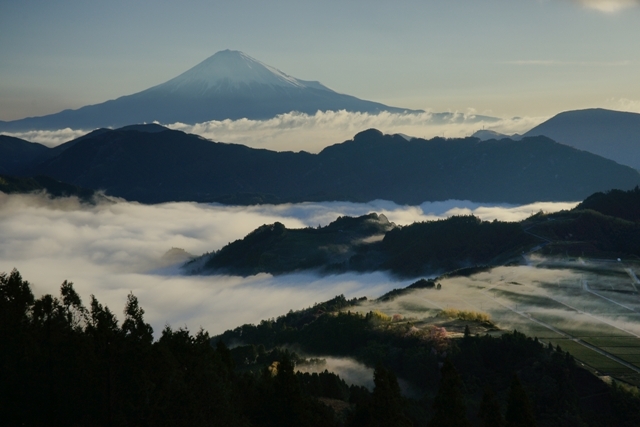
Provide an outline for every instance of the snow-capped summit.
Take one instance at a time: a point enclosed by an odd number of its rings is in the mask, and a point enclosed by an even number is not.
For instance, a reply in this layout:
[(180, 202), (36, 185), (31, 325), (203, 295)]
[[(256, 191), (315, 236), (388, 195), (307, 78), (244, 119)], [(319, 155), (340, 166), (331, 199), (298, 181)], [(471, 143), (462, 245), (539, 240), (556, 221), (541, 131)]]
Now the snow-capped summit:
[(316, 81), (300, 80), (238, 51), (224, 50), (217, 53), (171, 80), (143, 91), (99, 104), (83, 107), (77, 110), (66, 110), (56, 114), (1, 123), (0, 130), (15, 131), (64, 128), (89, 129), (104, 127), (120, 127), (132, 124), (157, 122), (167, 124), (178, 122), (190, 124), (214, 120), (249, 118), (254, 119), (265, 119), (293, 111), (314, 114), (318, 111), (337, 110), (374, 113), (383, 111), (398, 112), (411, 111), (360, 99), (336, 92)]
[(161, 86), (175, 90), (197, 86), (208, 90), (222, 86), (238, 88), (243, 85), (251, 85), (256, 84), (297, 88), (306, 88), (305, 82), (290, 76), (275, 68), (265, 64), (239, 51), (225, 50), (217, 53), (187, 71), (163, 84)]

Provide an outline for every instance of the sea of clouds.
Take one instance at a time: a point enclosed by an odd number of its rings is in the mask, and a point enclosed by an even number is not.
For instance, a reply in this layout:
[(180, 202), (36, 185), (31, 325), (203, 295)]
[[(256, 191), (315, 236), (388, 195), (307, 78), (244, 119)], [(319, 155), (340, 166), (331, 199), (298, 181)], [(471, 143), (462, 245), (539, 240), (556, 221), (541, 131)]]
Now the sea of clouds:
[[(486, 129), (505, 134), (523, 133), (544, 121), (549, 117), (536, 117), (501, 119), (489, 119), (476, 115), (473, 110), (463, 113), (447, 113), (445, 116), (428, 112), (416, 114), (403, 114), (383, 112), (376, 114), (347, 112), (348, 111), (320, 111), (312, 115), (294, 112), (279, 115), (269, 120), (252, 120), (248, 119), (211, 121), (196, 124), (170, 123), (161, 123), (169, 128), (199, 135), (208, 139), (219, 142), (238, 143), (252, 147), (283, 151), (297, 151), (318, 152), (327, 146), (349, 140), (357, 133), (370, 128), (375, 128), (387, 134), (403, 134), (411, 137), (432, 138), (437, 136), (450, 138), (471, 136), (477, 130)], [(81, 136), (91, 130), (67, 129), (51, 131), (34, 131), (6, 133), (9, 135), (52, 147)]]
[(300, 227), (326, 225), (340, 215), (361, 215), (371, 212), (383, 213), (392, 221), (400, 225), (461, 214), (474, 214), (483, 219), (519, 220), (539, 211), (555, 211), (573, 207), (576, 203), (542, 203), (523, 206), (489, 206), (463, 201), (425, 203), (419, 206), (402, 206), (383, 200), (363, 204), (340, 202), (247, 206), (243, 207), (190, 203), (173, 203), (146, 205), (118, 200), (104, 200), (93, 205), (82, 204), (76, 198), (50, 199), (44, 195), (7, 195), (0, 192), (0, 272), (9, 272), (15, 268), (32, 284), (36, 298), (45, 293), (58, 294), (60, 284), (65, 280), (71, 280), (86, 304), (91, 293), (120, 316), (129, 291), (137, 296), (157, 335), (166, 324), (196, 330), (201, 326), (213, 335), (246, 323), (253, 323), (327, 300), (341, 293), (348, 297), (376, 297), (391, 289), (408, 285), (412, 281), (400, 281), (381, 272), (365, 274), (345, 274), (321, 277), (310, 272), (275, 277), (265, 274), (245, 278), (232, 276), (184, 276), (176, 265), (166, 267), (161, 258), (171, 247), (182, 248), (195, 255), (220, 249), (228, 243), (241, 238), (262, 224), (280, 221), (288, 227)]

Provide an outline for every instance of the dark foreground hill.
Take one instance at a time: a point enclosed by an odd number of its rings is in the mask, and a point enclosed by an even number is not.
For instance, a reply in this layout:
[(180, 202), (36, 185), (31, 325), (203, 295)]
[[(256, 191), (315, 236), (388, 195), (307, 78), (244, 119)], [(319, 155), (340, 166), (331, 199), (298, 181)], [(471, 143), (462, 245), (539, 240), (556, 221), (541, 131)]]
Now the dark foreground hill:
[(534, 136), (543, 135), (570, 146), (593, 153), (640, 170), (640, 114), (602, 109), (588, 109), (564, 112), (557, 115), (527, 132), (523, 136)]
[[(580, 366), (569, 353), (515, 331), (493, 336), (485, 333), (472, 335), (469, 330), (487, 331), (479, 322), (467, 321), (464, 337), (452, 338), (435, 326), (419, 328), (374, 311), (364, 314), (348, 311), (362, 300), (346, 300), (343, 296), (254, 325), (243, 325), (211, 339), (206, 330), (193, 334), (186, 327), (175, 330), (167, 325), (156, 340), (136, 297), (129, 293), (121, 322), (93, 296), (86, 307), (70, 282), (62, 283), (59, 296), (47, 295), (35, 298), (30, 284), (16, 271), (0, 275), (0, 340), (3, 345), (0, 355), (0, 408), (3, 426), (163, 426), (328, 427), (371, 427), (503, 425), (541, 426), (636, 426), (640, 421), (640, 398), (614, 383), (612, 387)], [(373, 390), (349, 384), (332, 372), (302, 373), (305, 366), (323, 364), (323, 359), (306, 359), (284, 348), (296, 347), (310, 354), (349, 357), (373, 369)], [(412, 397), (402, 396), (398, 375), (410, 385)]]
[(474, 216), (456, 216), (443, 220), (422, 222), (400, 227), (388, 222), (385, 216), (373, 213), (356, 218), (340, 217), (326, 227), (298, 229), (288, 229), (279, 223), (261, 226), (244, 238), (231, 243), (216, 252), (204, 255), (185, 265), (185, 270), (193, 274), (227, 273), (241, 275), (251, 275), (261, 273), (281, 274), (305, 270), (315, 270), (321, 273), (387, 271), (402, 277), (416, 277), (472, 267), (500, 265), (523, 262), (522, 255), (536, 249), (548, 255), (583, 256), (606, 258), (640, 258), (640, 221), (628, 217), (640, 202), (640, 191), (636, 189), (626, 192), (617, 190), (592, 195), (573, 210), (550, 214), (539, 213), (521, 222), (482, 221)]
[(24, 175), (46, 175), (81, 187), (104, 190), (107, 194), (146, 203), (176, 201), (220, 202), (230, 204), (274, 203), (335, 200), (361, 202), (382, 199), (402, 204), (411, 204), (450, 199), (521, 204), (530, 202), (580, 200), (595, 192), (612, 188), (629, 189), (640, 184), (640, 172), (598, 156), (556, 143), (546, 137), (526, 138), (521, 141), (502, 140), (482, 142), (475, 138), (455, 139), (406, 139), (398, 135), (385, 135), (373, 129), (359, 133), (351, 140), (328, 147), (317, 154), (269, 151), (234, 144), (216, 143), (197, 136), (152, 125), (112, 130), (101, 129), (57, 147), (56, 156), (38, 164), (25, 165)]

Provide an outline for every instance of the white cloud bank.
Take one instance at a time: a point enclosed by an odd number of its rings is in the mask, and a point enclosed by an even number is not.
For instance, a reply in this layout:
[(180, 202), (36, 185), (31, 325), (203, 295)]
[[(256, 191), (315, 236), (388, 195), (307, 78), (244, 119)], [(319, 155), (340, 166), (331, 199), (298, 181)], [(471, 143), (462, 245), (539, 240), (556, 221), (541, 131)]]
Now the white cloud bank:
[(84, 135), (92, 130), (76, 130), (69, 128), (51, 131), (41, 130), (37, 130), (21, 132), (3, 132), (3, 134), (16, 137), (22, 139), (32, 142), (36, 142), (49, 147), (54, 147), (68, 141), (75, 139)]
[(246, 278), (227, 276), (182, 276), (176, 267), (161, 267), (160, 256), (173, 247), (182, 248), (195, 255), (218, 249), (229, 242), (241, 238), (260, 225), (279, 221), (290, 227), (326, 225), (340, 215), (361, 215), (372, 211), (384, 213), (392, 221), (403, 224), (462, 213), (473, 213), (484, 219), (518, 220), (540, 210), (551, 211), (573, 207), (573, 203), (553, 203), (522, 206), (484, 206), (468, 202), (452, 201), (423, 204), (419, 206), (401, 206), (385, 201), (375, 201), (367, 204), (345, 203), (312, 203), (240, 207), (186, 203), (170, 203), (150, 206), (121, 201), (100, 203), (94, 206), (82, 205), (74, 198), (51, 200), (41, 195), (7, 195), (0, 192), (0, 272), (9, 272), (15, 267), (32, 283), (37, 297), (45, 293), (58, 294), (62, 280), (72, 281), (85, 303), (89, 303), (89, 295), (93, 294), (116, 313), (121, 313), (128, 293), (133, 290), (146, 312), (146, 318), (158, 334), (166, 323), (174, 327), (188, 326), (192, 331), (201, 326), (214, 334), (249, 322), (253, 323), (344, 294), (348, 297), (363, 296), (375, 297), (391, 289), (408, 285), (411, 281), (397, 281), (382, 273), (350, 274), (322, 277), (311, 274), (297, 274), (275, 277), (265, 274)]
[(399, 114), (383, 112), (379, 114), (357, 113), (342, 111), (320, 111), (313, 115), (294, 112), (280, 115), (268, 120), (237, 120), (211, 121), (194, 125), (187, 125), (178, 123), (166, 125), (171, 128), (200, 135), (211, 140), (238, 143), (257, 148), (264, 148), (281, 151), (298, 151), (319, 152), (326, 146), (349, 140), (357, 133), (370, 128), (375, 128), (386, 134), (402, 134), (413, 137), (432, 138), (437, 136), (452, 137), (466, 137), (483, 128), (507, 134), (523, 133), (542, 122), (547, 118), (521, 118), (481, 121), (473, 111), (466, 113), (453, 113), (444, 118), (429, 112), (418, 114)]
[[(170, 128), (198, 135), (219, 142), (238, 143), (252, 147), (283, 151), (298, 151), (319, 152), (326, 146), (349, 140), (357, 133), (370, 128), (375, 128), (387, 134), (399, 133), (413, 137), (432, 138), (437, 136), (452, 137), (466, 137), (483, 128), (506, 134), (523, 133), (544, 121), (547, 117), (518, 118), (481, 121), (472, 109), (466, 113), (450, 113), (444, 118), (440, 115), (428, 112), (419, 114), (399, 114), (383, 112), (379, 114), (354, 113), (343, 111), (320, 111), (313, 115), (293, 112), (280, 115), (268, 120), (251, 120), (247, 119), (212, 121), (191, 125), (180, 123), (162, 124)], [(55, 131), (35, 131), (6, 133), (9, 135), (50, 146), (54, 146), (85, 134), (90, 130), (63, 129)]]

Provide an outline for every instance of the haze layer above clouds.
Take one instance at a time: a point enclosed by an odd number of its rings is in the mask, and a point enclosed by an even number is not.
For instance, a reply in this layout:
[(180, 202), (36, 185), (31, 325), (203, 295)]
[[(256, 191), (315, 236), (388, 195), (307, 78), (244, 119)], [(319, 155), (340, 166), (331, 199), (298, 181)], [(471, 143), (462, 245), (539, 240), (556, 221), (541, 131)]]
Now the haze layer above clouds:
[(373, 211), (386, 214), (391, 221), (402, 224), (464, 213), (474, 213), (484, 219), (519, 220), (540, 210), (551, 211), (573, 207), (576, 203), (548, 203), (523, 206), (486, 206), (460, 201), (425, 203), (419, 206), (399, 206), (385, 200), (362, 204), (333, 202), (241, 207), (184, 203), (170, 203), (150, 206), (122, 201), (102, 202), (95, 205), (83, 205), (73, 198), (51, 200), (42, 195), (7, 195), (0, 193), (0, 272), (8, 272), (15, 268), (33, 284), (36, 297), (48, 292), (56, 295), (63, 280), (72, 281), (86, 304), (91, 293), (118, 314), (123, 309), (127, 294), (132, 291), (138, 298), (157, 334), (167, 324), (176, 327), (187, 326), (193, 330), (201, 326), (214, 334), (242, 324), (272, 317), (344, 294), (348, 297), (363, 296), (375, 297), (391, 289), (408, 285), (410, 281), (399, 282), (383, 273), (354, 274), (320, 277), (313, 274), (298, 274), (275, 277), (266, 274), (246, 278), (223, 276), (182, 276), (176, 266), (163, 266), (159, 258), (172, 247), (182, 248), (195, 255), (219, 249), (229, 242), (241, 238), (260, 225), (279, 221), (290, 227), (326, 225), (340, 215), (361, 215)]

